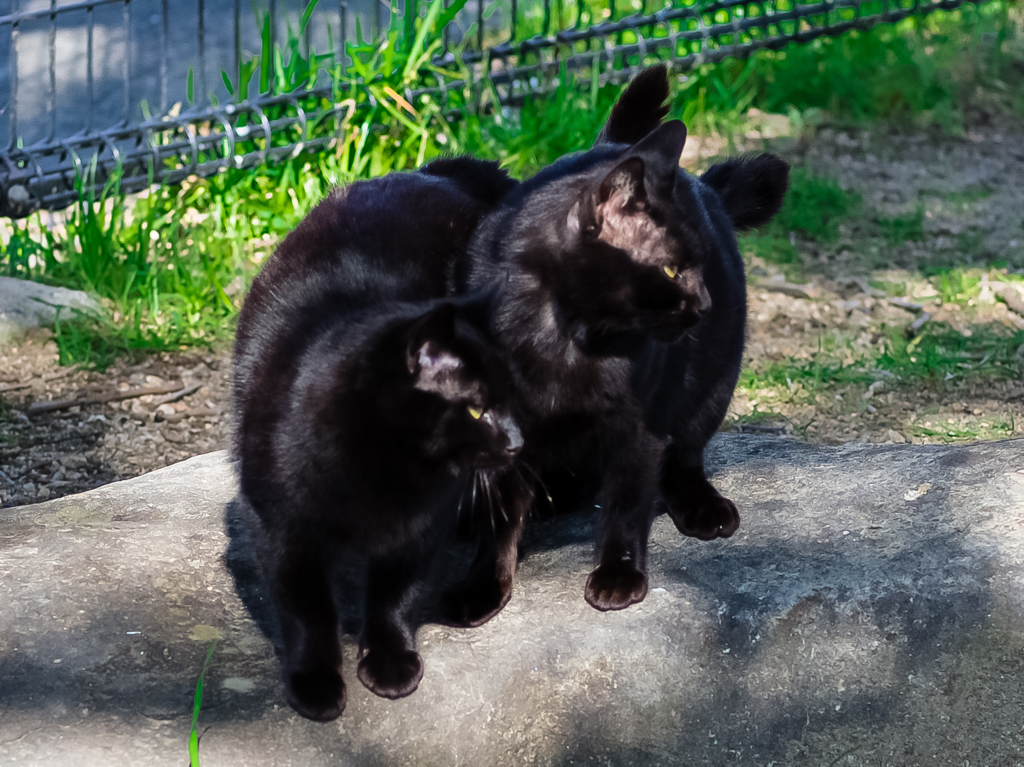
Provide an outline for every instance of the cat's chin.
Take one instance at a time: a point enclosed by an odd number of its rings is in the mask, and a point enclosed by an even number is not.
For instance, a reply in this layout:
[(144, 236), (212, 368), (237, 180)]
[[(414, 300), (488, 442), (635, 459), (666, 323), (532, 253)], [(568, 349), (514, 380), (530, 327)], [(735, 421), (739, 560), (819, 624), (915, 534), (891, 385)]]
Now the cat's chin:
[(668, 345), (679, 343), (688, 337), (691, 332), (699, 322), (696, 321), (687, 322), (681, 323), (675, 327), (670, 327), (654, 331), (649, 336), (654, 340)]
[(471, 474), (475, 472), (488, 475), (492, 479), (510, 468), (513, 463), (514, 456), (502, 455), (479, 454), (467, 460), (460, 462), (456, 473), (466, 473)]

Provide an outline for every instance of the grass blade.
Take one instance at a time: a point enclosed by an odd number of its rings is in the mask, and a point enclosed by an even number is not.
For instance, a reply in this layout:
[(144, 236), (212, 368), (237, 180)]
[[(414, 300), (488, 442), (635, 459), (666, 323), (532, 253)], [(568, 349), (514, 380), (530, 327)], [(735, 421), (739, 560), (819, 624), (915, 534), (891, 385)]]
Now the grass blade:
[(201, 707), (205, 676), (210, 666), (216, 642), (211, 640), (208, 647), (201, 673), (197, 682), (194, 698), (191, 730), (189, 738), (189, 747), (190, 767), (199, 767), (198, 743), (199, 739), (197, 728), (198, 719)]
[(443, 9), (443, 0), (432, 0), (427, 15), (421, 24), (414, 42), (409, 51), (409, 57), (403, 70), (402, 79), (406, 80), (415, 72), (419, 65), (419, 60), (424, 49), (424, 41), (433, 28)]
[(300, 36), (305, 33), (309, 20), (313, 12), (318, 4), (319, 0), (310, 0), (301, 18), (299, 32)]

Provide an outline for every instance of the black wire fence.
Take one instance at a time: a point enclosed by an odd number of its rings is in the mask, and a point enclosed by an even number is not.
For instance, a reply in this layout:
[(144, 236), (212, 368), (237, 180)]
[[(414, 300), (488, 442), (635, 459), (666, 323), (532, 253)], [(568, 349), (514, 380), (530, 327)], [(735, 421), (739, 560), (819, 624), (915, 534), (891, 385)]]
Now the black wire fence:
[[(122, 192), (138, 191), (154, 183), (177, 183), (190, 175), (209, 176), (229, 167), (244, 168), (334, 145), (348, 115), (342, 90), (351, 43), (382, 38), (395, 16), (411, 32), (413, 19), (425, 15), (428, 6), (413, 0), (327, 0), (117, 0), (0, 0), (0, 152), (0, 216), (21, 217), (39, 209), (57, 210), (75, 202), (86, 186), (100, 188), (116, 173)], [(562, 65), (579, 71), (584, 80), (596, 74), (602, 81), (630, 78), (640, 67), (664, 60), (679, 70), (795, 43), (960, 6), (965, 0), (714, 0), (467, 0), (443, 31), (444, 43), (418, 90), (402, 94), (410, 104), (429, 89), (456, 118), (468, 91), (511, 106), (550, 87)], [(318, 70), (293, 92), (283, 92), (274, 73), (289, 65), (285, 43)]]

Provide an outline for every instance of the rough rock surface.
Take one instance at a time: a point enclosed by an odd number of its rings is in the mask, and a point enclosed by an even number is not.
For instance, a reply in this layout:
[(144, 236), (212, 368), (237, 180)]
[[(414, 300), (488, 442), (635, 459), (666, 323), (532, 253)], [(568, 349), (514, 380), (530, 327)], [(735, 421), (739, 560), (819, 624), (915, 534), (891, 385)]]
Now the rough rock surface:
[[(32, 281), (7, 277), (0, 277), (0, 344), (19, 336), (26, 328), (53, 325), (58, 307), (86, 312), (95, 312), (99, 310), (99, 306), (95, 300), (82, 291), (44, 285)], [(66, 311), (62, 314), (66, 318), (70, 312)]]
[(581, 590), (592, 561), (590, 516), (584, 513), (534, 523), (512, 601), (496, 619), (477, 630), (452, 630), (426, 622), (418, 634), (426, 670), (418, 692), (397, 702), (374, 697), (355, 679), (355, 636), (344, 635), (348, 707), (339, 722), (323, 725), (302, 720), (285, 705), (272, 643), (258, 627), (271, 625), (243, 536), (223, 520), (235, 488), (222, 452), (79, 495), (0, 513), (0, 764), (179, 765), (186, 763), (192, 697), (210, 638), (217, 639), (199, 722), (202, 763), (213, 765), (680, 765), (1012, 765), (1024, 762), (1024, 441), (955, 446), (857, 445), (829, 448), (745, 435), (720, 435), (709, 450), (714, 483), (739, 504), (744, 522), (734, 538), (710, 544), (682, 538), (664, 516), (655, 521), (650, 558), (650, 594), (644, 603), (621, 612), (600, 614), (585, 604)]

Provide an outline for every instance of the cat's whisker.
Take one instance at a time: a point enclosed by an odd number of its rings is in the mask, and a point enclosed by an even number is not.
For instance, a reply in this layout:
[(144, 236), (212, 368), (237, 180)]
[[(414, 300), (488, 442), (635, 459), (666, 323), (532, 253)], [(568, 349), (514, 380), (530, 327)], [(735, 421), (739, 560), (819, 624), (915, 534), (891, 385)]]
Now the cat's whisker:
[[(497, 501), (498, 508), (501, 512), (506, 524), (509, 523), (509, 518), (504, 508), (501, 497), (500, 487), (495, 487), (494, 491), (494, 495)], [(488, 483), (490, 486), (490, 478), (488, 478)]]
[[(515, 466), (516, 473), (529, 496), (529, 506), (520, 515), (519, 519), (527, 518), (535, 509), (537, 498), (537, 494), (535, 484), (530, 482), (523, 474), (520, 470), (519, 466)], [(549, 504), (553, 505), (550, 494), (540, 477), (526, 464), (522, 464), (522, 468), (526, 469), (534, 476), (537, 485), (542, 487)]]
[(527, 493), (529, 493), (531, 502), (536, 499), (536, 494), (534, 491), (533, 485), (526, 479), (518, 467), (514, 467), (516, 474)]
[(491, 494), (491, 490), (489, 478), (487, 474), (483, 473), (481, 475), (481, 481), (487, 498), (488, 514), (492, 527), (492, 533), (496, 534), (496, 523), (494, 517), (494, 506)]
[[(554, 504), (549, 489), (535, 470), (526, 463), (522, 463), (521, 467), (530, 473), (540, 487), (544, 492), (545, 496), (549, 503)], [(536, 496), (533, 487), (532, 488), (520, 472), (520, 477), (529, 488), (531, 494), (531, 498), (535, 500)]]

